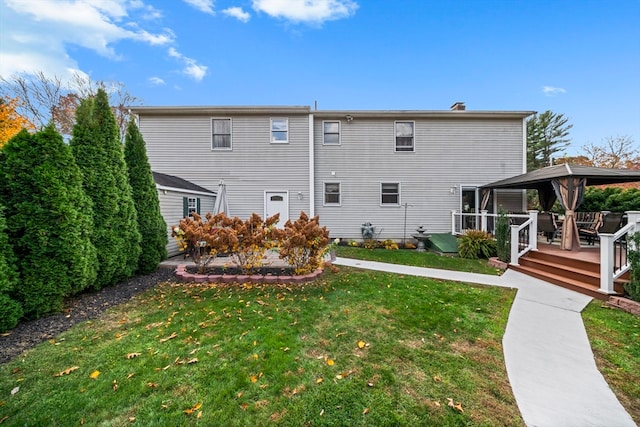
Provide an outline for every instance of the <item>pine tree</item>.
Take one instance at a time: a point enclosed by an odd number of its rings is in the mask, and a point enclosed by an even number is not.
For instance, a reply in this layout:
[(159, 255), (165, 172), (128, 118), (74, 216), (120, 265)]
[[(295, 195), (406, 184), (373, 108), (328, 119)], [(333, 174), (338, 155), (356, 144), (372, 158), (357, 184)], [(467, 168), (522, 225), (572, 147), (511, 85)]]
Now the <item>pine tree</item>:
[(553, 157), (564, 150), (570, 144), (569, 131), (573, 125), (568, 124), (568, 119), (562, 114), (557, 114), (548, 110), (538, 115), (538, 113), (527, 120), (527, 170), (530, 171), (552, 165)]
[(14, 327), (23, 314), (22, 306), (14, 297), (18, 276), (13, 266), (15, 262), (12, 253), (5, 230), (5, 222), (2, 205), (0, 207), (0, 332), (3, 332)]
[(138, 272), (145, 274), (154, 271), (162, 260), (167, 257), (166, 246), (168, 242), (167, 226), (161, 214), (158, 195), (153, 176), (146, 152), (145, 142), (134, 121), (132, 119), (128, 124), (125, 142), (125, 159), (128, 167), (129, 181), (133, 194), (133, 198), (137, 214), (138, 228), (142, 237), (142, 251), (138, 264)]
[(103, 89), (99, 89), (95, 97), (82, 100), (76, 112), (76, 123), (73, 130), (70, 144), (77, 163), (84, 176), (83, 182), (85, 191), (93, 203), (94, 232), (92, 240), (98, 251), (98, 276), (96, 282), (96, 288), (112, 285), (133, 275), (138, 265), (141, 238), (138, 229), (135, 209), (118, 128), (113, 114), (109, 106), (107, 94)]
[(27, 316), (36, 317), (61, 309), (64, 298), (91, 286), (96, 278), (97, 264), (96, 250), (90, 239), (92, 232), (92, 215), (91, 204), (82, 187), (82, 175), (74, 160), (71, 151), (51, 123), (41, 131), (34, 134), (22, 131), (5, 145), (2, 167), (4, 204), (6, 209), (7, 234), (16, 259), (20, 280), (16, 293)]

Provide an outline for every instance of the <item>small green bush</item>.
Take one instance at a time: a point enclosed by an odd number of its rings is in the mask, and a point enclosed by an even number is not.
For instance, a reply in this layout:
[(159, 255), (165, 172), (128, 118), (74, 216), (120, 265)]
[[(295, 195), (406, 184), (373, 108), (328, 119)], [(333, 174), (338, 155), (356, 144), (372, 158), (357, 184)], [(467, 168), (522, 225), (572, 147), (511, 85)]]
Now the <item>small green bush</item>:
[(496, 255), (496, 242), (491, 234), (478, 230), (469, 230), (466, 234), (461, 237), (458, 242), (458, 255), (462, 258), (472, 259), (485, 258), (489, 258)]
[(510, 262), (510, 229), (508, 215), (502, 210), (500, 210), (497, 217), (495, 227), (496, 249), (497, 256), (499, 260), (506, 263)]
[(631, 279), (629, 283), (625, 284), (625, 289), (633, 301), (640, 301), (640, 232), (636, 232), (629, 238), (635, 249), (629, 251), (629, 259), (631, 266)]

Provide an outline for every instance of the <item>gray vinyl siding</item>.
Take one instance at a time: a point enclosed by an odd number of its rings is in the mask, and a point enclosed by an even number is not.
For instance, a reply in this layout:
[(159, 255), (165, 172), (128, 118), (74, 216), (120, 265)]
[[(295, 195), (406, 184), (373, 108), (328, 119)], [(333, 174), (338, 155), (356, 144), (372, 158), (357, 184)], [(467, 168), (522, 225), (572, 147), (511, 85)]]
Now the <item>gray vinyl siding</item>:
[[(316, 213), (320, 215), (321, 222), (331, 230), (331, 236), (359, 240), (361, 223), (370, 222), (380, 231), (379, 239), (402, 239), (404, 235), (405, 206), (380, 206), (380, 182), (401, 183), (400, 204), (406, 204), (406, 237), (410, 236), (419, 225), (424, 225), (429, 232), (448, 232), (451, 228), (451, 211), (459, 209), (460, 199), (459, 192), (450, 190), (461, 185), (482, 185), (523, 172), (523, 119), (414, 118), (407, 116), (400, 120), (415, 120), (414, 152), (395, 152), (395, 138), (394, 123), (397, 118), (376, 118), (356, 117), (348, 124), (343, 116), (331, 118), (324, 116), (315, 118), (314, 128)], [(322, 145), (322, 120), (341, 119), (341, 146)], [(341, 206), (323, 206), (323, 182), (341, 182)]]
[(207, 196), (199, 194), (194, 194), (169, 190), (163, 190), (159, 189), (158, 192), (161, 212), (167, 225), (168, 241), (167, 248), (168, 256), (173, 256), (181, 254), (174, 239), (171, 235), (172, 227), (178, 225), (183, 216), (183, 197), (193, 197), (200, 198), (200, 203), (201, 213), (213, 211), (215, 203), (215, 196)]
[[(150, 163), (155, 171), (177, 176), (209, 189), (217, 189), (220, 179), (225, 181), (228, 198), (229, 215), (247, 219), (253, 212), (264, 215), (264, 191), (289, 191), (289, 217), (295, 219), (301, 211), (309, 212), (309, 120), (307, 114), (286, 115), (279, 112), (272, 115), (227, 115), (223, 113), (212, 115), (161, 115), (145, 114), (139, 116), (139, 126), (145, 140)], [(232, 150), (211, 150), (211, 117), (221, 118), (228, 117), (232, 118)], [(289, 144), (270, 144), (271, 132), (270, 118), (284, 118), (289, 119)], [(302, 193), (302, 199), (297, 198), (298, 193)]]

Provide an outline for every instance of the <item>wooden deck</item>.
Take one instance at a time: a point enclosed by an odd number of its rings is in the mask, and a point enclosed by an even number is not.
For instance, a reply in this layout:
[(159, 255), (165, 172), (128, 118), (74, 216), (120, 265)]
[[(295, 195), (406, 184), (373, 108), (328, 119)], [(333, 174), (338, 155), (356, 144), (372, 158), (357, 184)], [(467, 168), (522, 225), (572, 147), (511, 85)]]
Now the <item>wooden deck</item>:
[[(540, 279), (590, 296), (602, 300), (607, 300), (610, 296), (599, 291), (600, 285), (600, 248), (598, 244), (588, 245), (583, 243), (581, 247), (570, 251), (561, 249), (558, 240), (550, 244), (543, 239), (538, 241), (538, 251), (531, 251), (519, 260), (519, 266), (509, 266), (509, 268)], [(621, 279), (616, 281), (614, 288), (616, 292), (621, 295), (624, 293), (624, 282), (628, 279), (628, 275), (624, 275)]]

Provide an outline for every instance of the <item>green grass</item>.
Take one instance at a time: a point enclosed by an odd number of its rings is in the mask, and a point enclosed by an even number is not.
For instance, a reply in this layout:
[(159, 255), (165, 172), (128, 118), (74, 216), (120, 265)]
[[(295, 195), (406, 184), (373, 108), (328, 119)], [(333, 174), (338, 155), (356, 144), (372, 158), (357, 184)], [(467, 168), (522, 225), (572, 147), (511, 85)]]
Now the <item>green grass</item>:
[[(87, 425), (116, 426), (133, 424), (149, 426), (214, 425), (244, 426), (265, 425), (487, 426), (523, 424), (509, 385), (503, 361), (501, 342), (514, 292), (510, 290), (345, 268), (328, 273), (314, 284), (297, 287), (230, 286), (163, 284), (108, 312), (97, 320), (86, 322), (0, 366), (0, 421), (7, 425)], [(448, 399), (460, 404), (463, 412), (448, 406)], [(89, 378), (93, 371), (101, 372), (96, 379)], [(55, 376), (72, 367), (78, 368), (60, 376)]]
[(418, 252), (414, 250), (403, 250), (367, 249), (357, 247), (343, 246), (338, 246), (336, 252), (338, 256), (373, 261), (385, 262), (389, 263), (450, 270), (484, 274), (499, 275), (503, 271), (489, 266), (487, 259), (467, 259), (450, 256), (444, 256), (429, 252)]
[(599, 369), (620, 401), (636, 422), (640, 424), (640, 318), (629, 313), (603, 305), (601, 301), (592, 301), (582, 313), (582, 317), (594, 352)]

